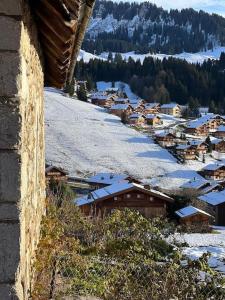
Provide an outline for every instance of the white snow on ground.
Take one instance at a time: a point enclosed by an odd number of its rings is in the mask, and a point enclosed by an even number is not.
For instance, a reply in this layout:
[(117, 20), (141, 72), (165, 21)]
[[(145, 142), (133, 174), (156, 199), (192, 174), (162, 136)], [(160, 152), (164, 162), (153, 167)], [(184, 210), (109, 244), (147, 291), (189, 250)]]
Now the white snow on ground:
[[(183, 60), (185, 60), (190, 63), (202, 63), (206, 60), (211, 59), (215, 59), (215, 60), (219, 59), (222, 52), (225, 52), (225, 47), (218, 47), (213, 50), (211, 50), (195, 53), (186, 53), (186, 52), (178, 54), (173, 55), (163, 54), (135, 54), (134, 52), (122, 53), (121, 54), (123, 58), (123, 59), (128, 60), (131, 56), (135, 61), (140, 60), (142, 64), (144, 60), (147, 57), (154, 57), (152, 58), (163, 60), (161, 59), (172, 57), (177, 58)], [(108, 52), (104, 52), (100, 55), (94, 55), (83, 50), (82, 49), (79, 56), (79, 60), (82, 56), (87, 63), (91, 58), (97, 58), (103, 60), (107, 60), (108, 56)], [(112, 54), (115, 55), (115, 53)]]
[(107, 59), (102, 57), (101, 59), (101, 57), (85, 51), (84, 50), (80, 50), (79, 56), (78, 59), (79, 60), (83, 59), (84, 62), (87, 63), (92, 59), (96, 59), (107, 60)]
[[(123, 89), (123, 90), (127, 95), (127, 97), (131, 100), (137, 100), (138, 98), (138, 96), (134, 94), (131, 90), (129, 85), (125, 83), (118, 81), (116, 81), (115, 84), (115, 88)], [(97, 85), (97, 90), (100, 91), (104, 91), (108, 88), (111, 88), (113, 83), (109, 82), (100, 81), (96, 83)]]
[(200, 177), (196, 172), (183, 165), (178, 164), (173, 156), (169, 154), (167, 150), (163, 149), (149, 138), (138, 132), (122, 124), (117, 116), (108, 114), (102, 109), (91, 104), (65, 97), (57, 93), (45, 91), (46, 105), (46, 157), (47, 161), (65, 168), (73, 175), (85, 175), (98, 172), (108, 172), (127, 173), (136, 177), (149, 181), (165, 189), (175, 189), (191, 179)]
[(222, 227), (220, 228), (224, 230), (218, 230), (218, 233), (204, 234), (200, 234), (195, 233), (191, 234), (177, 235), (175, 239), (181, 242), (185, 242), (190, 246), (183, 249), (183, 253), (192, 259), (197, 259), (205, 253), (209, 252), (211, 255), (208, 261), (210, 266), (217, 269), (219, 271), (225, 273), (225, 229)]

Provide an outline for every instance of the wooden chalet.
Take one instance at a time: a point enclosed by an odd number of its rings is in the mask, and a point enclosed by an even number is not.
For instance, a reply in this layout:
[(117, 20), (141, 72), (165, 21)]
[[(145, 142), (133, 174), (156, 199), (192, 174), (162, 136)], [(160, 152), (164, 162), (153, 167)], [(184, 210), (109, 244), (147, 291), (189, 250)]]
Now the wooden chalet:
[(143, 114), (139, 113), (135, 113), (131, 114), (128, 118), (128, 124), (132, 125), (141, 126), (145, 124), (146, 122), (146, 118)]
[(225, 226), (225, 190), (223, 190), (219, 192), (212, 192), (205, 195), (200, 196), (198, 199), (202, 201), (208, 205), (208, 209), (213, 212), (213, 216), (215, 217), (215, 225), (220, 226)]
[(175, 212), (176, 215), (178, 216), (180, 224), (182, 224), (188, 226), (197, 225), (195, 226), (202, 225), (210, 225), (208, 224), (212, 223), (213, 217), (208, 213), (202, 210), (192, 206), (187, 206)]
[(144, 116), (144, 104), (140, 103), (134, 103), (136, 104), (131, 104), (132, 107), (134, 112), (137, 113), (143, 114)]
[(93, 0), (88, 0), (84, 1), (78, 0), (42, 0), (38, 1), (29, 1), (36, 19), (38, 32), (39, 34), (42, 50), (44, 62), (45, 85), (58, 88), (64, 88), (66, 85), (71, 83), (74, 73), (75, 66), (80, 49), (89, 20), (92, 13), (94, 2)]
[(211, 141), (212, 146), (213, 150), (221, 153), (225, 153), (225, 140), (219, 139), (215, 139)]
[(61, 168), (55, 166), (49, 165), (51, 166), (46, 166), (45, 171), (45, 175), (46, 181), (47, 183), (51, 181), (60, 182), (67, 182), (68, 178), (68, 173), (64, 170)]
[(190, 193), (199, 194), (205, 194), (213, 191), (217, 191), (221, 189), (221, 185), (215, 182), (206, 180), (205, 179), (200, 177), (201, 178), (194, 178), (191, 180), (183, 184), (181, 187), (182, 188), (185, 190), (189, 191)]
[(105, 91), (107, 95), (108, 94), (109, 96), (109, 94), (113, 94), (117, 95), (119, 92), (119, 88), (113, 87), (109, 88), (108, 87)]
[(158, 114), (160, 111), (160, 104), (158, 103), (147, 103), (143, 106), (145, 106), (144, 109), (144, 113), (145, 115), (150, 114)]
[(153, 114), (147, 114), (146, 117), (146, 121), (147, 125), (153, 126), (162, 125), (163, 123), (162, 119), (158, 116)]
[(86, 215), (92, 215), (103, 216), (111, 213), (112, 210), (117, 209), (123, 209), (127, 208), (137, 210), (147, 218), (151, 218), (163, 216), (167, 216), (167, 209), (168, 205), (174, 201), (173, 199), (164, 194), (154, 190), (149, 190), (140, 185), (133, 183), (119, 183), (94, 191), (85, 197), (75, 200), (75, 202)]
[(209, 132), (215, 132), (219, 125), (224, 122), (224, 120), (221, 116), (212, 114), (206, 114), (199, 118), (199, 119), (189, 122), (187, 127), (185, 131), (185, 133), (195, 135), (204, 136), (208, 135)]
[(156, 141), (163, 147), (171, 147), (175, 145), (176, 143), (176, 139), (175, 135), (171, 134), (173, 133), (165, 132), (161, 132), (163, 133), (156, 134), (155, 137)]
[(196, 150), (193, 146), (186, 144), (181, 144), (176, 147), (176, 154), (182, 158), (182, 159), (187, 160), (195, 160), (196, 158)]
[(125, 174), (109, 173), (98, 173), (85, 180), (91, 187), (95, 189), (99, 189), (116, 183), (127, 182), (131, 182), (139, 184), (141, 183), (139, 180), (134, 178), (129, 175)]
[(202, 141), (192, 140), (193, 141), (188, 141), (188, 144), (192, 146), (193, 149), (195, 149), (197, 155), (202, 154), (206, 154), (208, 151), (208, 144), (206, 142)]
[(214, 136), (217, 138), (225, 138), (225, 125), (220, 125), (214, 133)]
[(161, 113), (174, 116), (175, 117), (180, 117), (181, 115), (181, 107), (176, 103), (167, 103), (169, 104), (165, 104), (161, 105), (160, 110)]
[(188, 126), (184, 131), (184, 133), (192, 135), (201, 136), (208, 136), (209, 131), (208, 128), (206, 124), (200, 124), (196, 122), (196, 124), (191, 122), (192, 123), (188, 124)]
[(207, 179), (214, 180), (225, 180), (225, 165), (223, 164), (209, 164), (200, 171), (200, 174)]
[(117, 104), (128, 104), (129, 103), (129, 99), (127, 98), (123, 98), (117, 97), (115, 98), (114, 99), (114, 103)]
[(112, 105), (110, 109), (110, 113), (111, 113), (121, 118), (125, 114), (127, 116), (131, 115), (133, 113), (133, 109), (131, 105), (127, 104), (114, 104), (116, 105)]
[(91, 95), (91, 103), (98, 106), (102, 107), (109, 108), (114, 104), (114, 99), (113, 95), (107, 95), (103, 93), (96, 93)]

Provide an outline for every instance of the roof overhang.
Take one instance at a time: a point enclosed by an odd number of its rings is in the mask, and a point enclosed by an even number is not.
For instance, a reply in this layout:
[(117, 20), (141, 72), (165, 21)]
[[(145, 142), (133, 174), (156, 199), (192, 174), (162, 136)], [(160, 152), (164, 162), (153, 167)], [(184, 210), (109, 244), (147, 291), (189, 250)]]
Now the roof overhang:
[(42, 47), (44, 59), (44, 65), (45, 85), (50, 87), (63, 88), (72, 81), (74, 75), (74, 71), (77, 58), (92, 11), (95, 0), (32, 0), (30, 2), (36, 18), (39, 35), (40, 43)]

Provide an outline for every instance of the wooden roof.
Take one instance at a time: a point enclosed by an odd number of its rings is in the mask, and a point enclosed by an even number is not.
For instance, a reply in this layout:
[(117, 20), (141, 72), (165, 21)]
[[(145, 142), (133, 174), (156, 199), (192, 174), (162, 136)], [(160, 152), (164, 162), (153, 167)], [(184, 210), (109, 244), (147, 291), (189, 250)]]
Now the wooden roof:
[(44, 66), (45, 70), (45, 85), (58, 88), (63, 88), (66, 84), (71, 82), (73, 75), (76, 61), (90, 16), (91, 16), (94, 0), (38, 0), (34, 1), (31, 1), (31, 5), (34, 10), (34, 13), (36, 17), (39, 34), (45, 62)]

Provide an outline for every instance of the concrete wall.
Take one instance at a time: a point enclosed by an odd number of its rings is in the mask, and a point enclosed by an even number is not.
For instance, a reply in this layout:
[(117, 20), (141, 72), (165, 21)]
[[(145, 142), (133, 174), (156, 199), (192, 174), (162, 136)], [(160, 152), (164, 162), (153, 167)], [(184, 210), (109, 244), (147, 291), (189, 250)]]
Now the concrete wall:
[(0, 296), (0, 300), (17, 299), (13, 291), (15, 285), (19, 299), (27, 299), (32, 281), (32, 272), (31, 267), (37, 242), (39, 237), (40, 221), (45, 209), (44, 150), (44, 135), (43, 94), (43, 75), (40, 51), (38, 43), (36, 28), (32, 20), (28, 6), (25, 0), (0, 0), (0, 120)]

